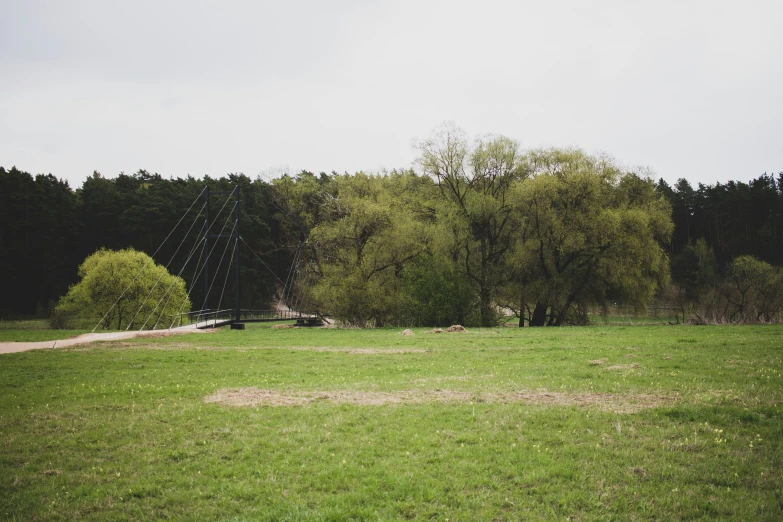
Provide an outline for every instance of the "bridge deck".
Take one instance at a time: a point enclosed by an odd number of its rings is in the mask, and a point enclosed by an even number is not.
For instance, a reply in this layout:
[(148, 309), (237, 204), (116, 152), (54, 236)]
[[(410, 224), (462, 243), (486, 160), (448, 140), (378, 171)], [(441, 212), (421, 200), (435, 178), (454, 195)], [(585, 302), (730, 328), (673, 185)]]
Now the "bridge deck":
[(224, 326), (236, 324), (289, 321), (296, 320), (298, 324), (305, 326), (313, 326), (320, 323), (320, 318), (314, 315), (294, 311), (280, 310), (240, 310), (239, 319), (236, 319), (236, 310), (219, 310), (217, 311), (201, 311), (185, 314), (190, 322), (195, 325), (197, 329), (216, 328)]

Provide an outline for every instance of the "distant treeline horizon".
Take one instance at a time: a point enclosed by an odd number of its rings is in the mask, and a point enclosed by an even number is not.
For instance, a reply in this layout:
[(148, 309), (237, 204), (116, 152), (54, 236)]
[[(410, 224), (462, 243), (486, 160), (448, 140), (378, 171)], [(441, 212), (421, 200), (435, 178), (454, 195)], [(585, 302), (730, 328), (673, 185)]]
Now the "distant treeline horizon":
[[(303, 171), (296, 175), (267, 180), (232, 173), (219, 178), (204, 177), (168, 178), (144, 170), (108, 178), (96, 172), (77, 188), (53, 175), (33, 175), (17, 168), (0, 169), (0, 264), (6, 277), (0, 305), (1, 315), (45, 315), (77, 279), (77, 267), (87, 256), (101, 248), (113, 249), (134, 248), (152, 255), (207, 184), (213, 190), (228, 190), (239, 184), (242, 204), (241, 234), (260, 261), (246, 253), (242, 269), (242, 306), (255, 307), (275, 301), (281, 284), (292, 276), (290, 271), (318, 216), (319, 201), (311, 192), (292, 190), (303, 179), (327, 192), (331, 183), (345, 174)], [(733, 181), (693, 187), (685, 178), (672, 185), (659, 178), (654, 190), (671, 204), (671, 217), (674, 227), (671, 240), (662, 245), (673, 263), (686, 248), (701, 239), (713, 251), (720, 271), (739, 256), (749, 255), (776, 266), (783, 265), (783, 172), (776, 175), (764, 173), (748, 182)], [(175, 256), (176, 242), (163, 246), (154, 259), (164, 265), (174, 256), (174, 266), (181, 261), (181, 255)], [(193, 303), (208, 302), (199, 283), (193, 289)], [(211, 212), (216, 214), (225, 199), (213, 198)], [(201, 205), (197, 203), (184, 222), (187, 227)], [(408, 170), (392, 172), (423, 178), (427, 176)], [(183, 276), (190, 285), (194, 274), (184, 271)], [(679, 284), (677, 272), (672, 272), (674, 282)], [(194, 244), (186, 242), (183, 253)]]

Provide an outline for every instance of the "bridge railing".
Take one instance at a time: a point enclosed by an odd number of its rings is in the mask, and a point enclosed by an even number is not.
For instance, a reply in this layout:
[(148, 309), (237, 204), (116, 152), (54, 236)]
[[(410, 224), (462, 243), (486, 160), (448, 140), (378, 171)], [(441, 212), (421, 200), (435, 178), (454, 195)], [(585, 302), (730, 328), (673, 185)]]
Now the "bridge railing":
[[(221, 326), (236, 320), (237, 316), (235, 309), (224, 309), (220, 310), (203, 310), (193, 311), (172, 316), (172, 322), (173, 326), (182, 326), (195, 324), (199, 328), (204, 328)], [(315, 317), (315, 316), (297, 311), (291, 310), (263, 310), (241, 309), (239, 315), (239, 321), (270, 321), (283, 320), (306, 319)]]
[(205, 328), (211, 325), (216, 326), (224, 324), (234, 319), (235, 315), (235, 310), (231, 309), (224, 309), (220, 310), (200, 310), (183, 313), (172, 316), (172, 327), (183, 326), (195, 324), (199, 328)]
[(287, 310), (244, 310), (240, 310), (240, 320), (246, 320), (250, 321), (257, 320), (292, 320), (306, 317), (310, 317), (310, 316), (299, 311)]

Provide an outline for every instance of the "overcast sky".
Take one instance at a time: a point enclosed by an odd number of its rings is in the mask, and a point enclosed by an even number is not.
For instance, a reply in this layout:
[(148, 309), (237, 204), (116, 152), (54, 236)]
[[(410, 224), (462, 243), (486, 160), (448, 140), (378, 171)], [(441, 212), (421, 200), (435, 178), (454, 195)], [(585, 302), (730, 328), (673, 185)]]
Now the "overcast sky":
[(683, 176), (694, 184), (744, 180), (783, 170), (783, 1), (475, 1), (224, 1), (0, 0), (0, 165), (65, 178), (76, 188), (96, 169), (108, 178), (145, 169), (168, 177), (243, 172), (252, 178), (302, 170), (350, 172), (412, 167), (415, 159), (414, 139), (427, 137), (443, 121), (453, 121), (472, 136), (491, 133), (513, 137), (525, 148), (575, 145), (591, 153), (606, 152), (628, 167), (642, 165), (672, 183)]

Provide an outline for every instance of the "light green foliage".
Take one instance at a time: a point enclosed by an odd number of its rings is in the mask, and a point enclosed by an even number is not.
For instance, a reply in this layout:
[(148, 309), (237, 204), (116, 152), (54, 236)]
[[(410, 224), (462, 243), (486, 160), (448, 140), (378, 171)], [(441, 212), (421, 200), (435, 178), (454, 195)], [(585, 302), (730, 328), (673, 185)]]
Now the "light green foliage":
[[(623, 171), (607, 158), (590, 156), (577, 149), (536, 150), (522, 155), (516, 142), (501, 136), (487, 136), (470, 145), (463, 131), (448, 124), (418, 145), (423, 178), (409, 172), (380, 176), (335, 176), (328, 190), (320, 192), (319, 221), (310, 234), (311, 261), (309, 268), (318, 277), (309, 294), (318, 311), (355, 325), (441, 324), (445, 321), (468, 322), (487, 326), (497, 323), (501, 306), (522, 315), (532, 309), (531, 325), (587, 323), (587, 306), (604, 303), (607, 296), (643, 308), (669, 277), (668, 257), (663, 247), (672, 234), (671, 208), (649, 179)], [(315, 180), (310, 179), (303, 189), (315, 190)]]
[(669, 204), (656, 194), (653, 182), (631, 173), (623, 173), (608, 159), (589, 156), (577, 149), (569, 150), (550, 149), (530, 152), (526, 159), (531, 177), (516, 185), (513, 194), (515, 208), (520, 217), (515, 237), (514, 251), (508, 262), (515, 279), (505, 293), (510, 302), (516, 296), (521, 311), (527, 303), (534, 303), (531, 325), (578, 323), (586, 321), (586, 306), (601, 302), (610, 290), (627, 302), (642, 305), (649, 301), (657, 288), (668, 281), (668, 258), (661, 245), (670, 238), (672, 227)]
[(428, 254), (421, 257), (411, 266), (404, 270), (406, 302), (410, 303), (411, 308), (404, 324), (424, 326), (449, 326), (455, 324), (474, 326), (480, 325), (480, 319), (474, 311), (473, 291), (470, 280), (443, 256), (434, 254)]
[(715, 287), (718, 277), (718, 270), (714, 252), (703, 238), (699, 238), (695, 243), (688, 243), (672, 261), (672, 281), (678, 286), (686, 300), (693, 301), (697, 299), (707, 290)]
[(350, 324), (359, 325), (373, 324), (379, 327), (392, 321), (399, 322), (406, 306), (403, 276), (404, 269), (426, 251), (431, 240), (432, 230), (422, 206), (421, 194), (431, 188), (429, 181), (410, 172), (394, 172), (387, 176), (347, 175), (334, 178), (335, 195), (326, 202), (324, 211), (329, 216), (311, 231), (309, 240), (317, 256), (312, 266), (320, 278), (310, 290), (312, 304), (319, 313), (336, 317)]
[(515, 216), (508, 197), (510, 188), (527, 176), (517, 142), (503, 136), (489, 136), (479, 140), (471, 148), (463, 131), (451, 125), (445, 125), (434, 133), (432, 137), (419, 143), (420, 164), (425, 174), (436, 180), (442, 197), (439, 216), (444, 229), (450, 233), (453, 243), (452, 250), (460, 269), (476, 286), (482, 325), (488, 326), (495, 323), (494, 300), (496, 289), (506, 279), (501, 269), (504, 257), (510, 246)]
[(169, 274), (165, 267), (157, 264), (145, 253), (130, 249), (115, 251), (101, 249), (85, 259), (78, 271), (80, 281), (72, 286), (56, 307), (55, 315), (62, 314), (71, 317), (100, 324), (108, 329), (169, 327), (177, 314), (190, 311), (191, 302), (188, 298), (184, 281), (180, 278)]
[(719, 275), (717, 262), (713, 250), (702, 237), (695, 242), (687, 244), (671, 261), (671, 275), (672, 283), (667, 289), (665, 296), (675, 311), (675, 319), (679, 322), (686, 322), (693, 313), (698, 301), (709, 301), (713, 298)]
[(702, 317), (710, 321), (747, 323), (772, 322), (781, 319), (777, 317), (783, 312), (783, 268), (775, 267), (752, 256), (740, 256), (733, 260), (727, 270), (725, 278), (712, 295), (703, 300), (702, 304), (705, 309)]
[(318, 178), (310, 172), (302, 171), (299, 175), (293, 177), (286, 175), (271, 181), (274, 190), (271, 194), (281, 222), (291, 222), (306, 229), (310, 229), (323, 220), (325, 205), (331, 198), (330, 190), (334, 188), (331, 178), (322, 173)]

